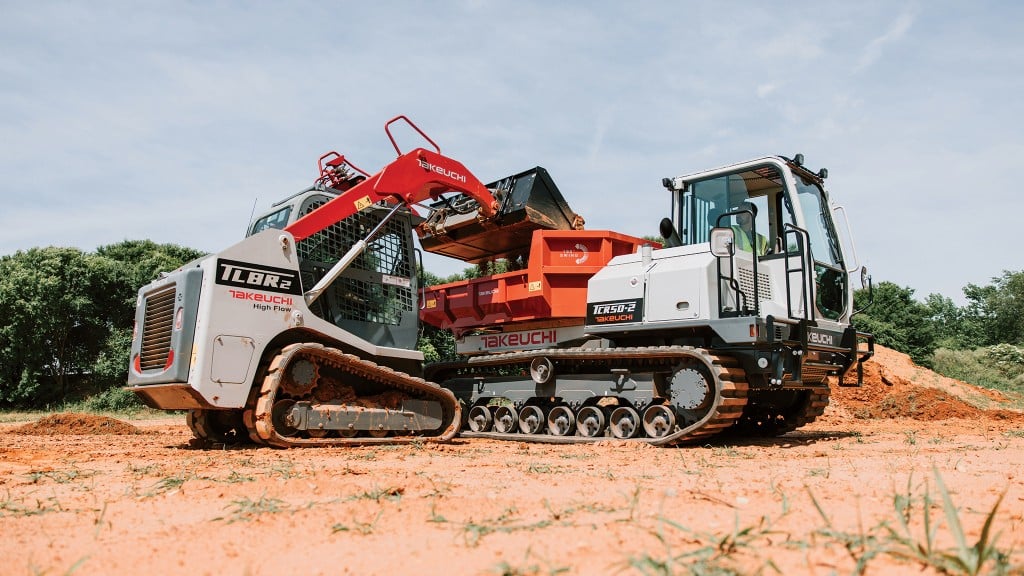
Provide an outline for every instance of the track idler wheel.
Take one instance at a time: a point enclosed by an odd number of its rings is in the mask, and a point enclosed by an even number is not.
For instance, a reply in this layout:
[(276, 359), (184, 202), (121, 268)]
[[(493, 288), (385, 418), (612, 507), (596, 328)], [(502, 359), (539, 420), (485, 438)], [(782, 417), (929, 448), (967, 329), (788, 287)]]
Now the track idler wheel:
[(319, 374), (318, 366), (313, 362), (307, 359), (298, 359), (292, 365), (288, 367), (287, 372), (281, 383), (281, 389), (294, 396), (300, 397), (308, 395), (316, 385)]
[(493, 419), (490, 408), (485, 405), (477, 405), (470, 409), (468, 414), (467, 425), (472, 432), (489, 432), (493, 424)]
[(251, 441), (242, 417), (242, 412), (238, 410), (212, 410), (195, 409), (187, 411), (186, 422), (196, 438), (202, 440), (218, 443), (229, 444), (235, 444)]
[(292, 437), (297, 435), (298, 431), (290, 421), (289, 413), (295, 404), (295, 400), (284, 399), (276, 402), (273, 406), (271, 414), (273, 425), (278, 434), (285, 437)]
[(602, 436), (605, 432), (606, 420), (603, 410), (595, 406), (586, 406), (580, 409), (576, 417), (578, 434), (581, 436), (593, 438)]
[(552, 408), (548, 414), (547, 419), (547, 430), (549, 434), (557, 436), (567, 436), (572, 434), (575, 429), (576, 419), (571, 409), (565, 405), (559, 405)]
[(621, 406), (612, 411), (609, 424), (610, 430), (613, 436), (618, 439), (628, 439), (637, 436), (641, 428), (641, 421), (639, 413), (633, 408), (629, 406)]

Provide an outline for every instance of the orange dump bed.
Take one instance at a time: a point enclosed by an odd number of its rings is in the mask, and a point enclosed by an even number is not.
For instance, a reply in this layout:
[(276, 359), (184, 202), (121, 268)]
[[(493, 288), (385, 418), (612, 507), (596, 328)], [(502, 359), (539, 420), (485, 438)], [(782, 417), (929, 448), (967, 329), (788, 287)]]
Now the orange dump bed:
[(452, 330), (457, 338), (470, 330), (485, 328), (512, 328), (508, 324), (531, 323), (542, 320), (582, 319), (586, 316), (587, 281), (614, 257), (635, 252), (638, 247), (651, 241), (610, 231), (590, 230), (537, 230), (533, 234), (528, 267), (522, 270), (440, 285), (427, 288), (424, 307), (420, 313), (421, 320), (436, 327)]

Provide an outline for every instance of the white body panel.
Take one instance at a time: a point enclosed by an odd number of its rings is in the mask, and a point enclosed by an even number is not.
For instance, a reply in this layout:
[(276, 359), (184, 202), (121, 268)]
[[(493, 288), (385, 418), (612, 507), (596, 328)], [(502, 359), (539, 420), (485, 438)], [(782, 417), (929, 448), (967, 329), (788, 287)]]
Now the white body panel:
[(292, 234), (272, 229), (257, 234), (203, 261), (203, 283), (188, 380), (189, 385), (213, 406), (224, 408), (239, 408), (244, 406), (256, 371), (269, 343), (282, 332), (294, 329), (307, 330), (363, 351), (368, 355), (401, 358), (422, 361), (423, 355), (419, 351), (381, 347), (359, 338), (315, 316), (308, 308), (301, 294), (286, 294), (257, 286), (243, 287), (222, 284), (227, 271), (218, 269), (218, 261), (222, 259), (293, 271), (297, 281), (299, 271)]
[[(654, 250), (646, 260), (641, 252), (615, 257), (588, 282), (588, 303), (644, 299), (643, 312), (636, 322), (615, 324), (618, 330), (632, 325), (655, 325), (690, 321), (706, 321), (718, 319), (712, 311), (718, 309), (719, 292), (715, 284), (718, 260), (710, 253), (710, 244), (704, 244)], [(798, 274), (793, 274), (788, 303), (786, 295), (786, 257), (759, 260), (757, 268), (758, 283), (757, 290), (760, 294), (761, 318), (770, 315), (781, 318), (804, 315), (803, 292), (806, 288), (800, 285)], [(740, 252), (734, 256), (735, 271), (723, 270), (723, 275), (735, 278), (752, 303), (754, 288), (754, 264), (752, 254)], [(733, 290), (723, 288), (722, 293), (726, 298), (725, 308), (735, 310), (738, 306)], [(793, 308), (792, 315), (788, 309), (791, 304)]]

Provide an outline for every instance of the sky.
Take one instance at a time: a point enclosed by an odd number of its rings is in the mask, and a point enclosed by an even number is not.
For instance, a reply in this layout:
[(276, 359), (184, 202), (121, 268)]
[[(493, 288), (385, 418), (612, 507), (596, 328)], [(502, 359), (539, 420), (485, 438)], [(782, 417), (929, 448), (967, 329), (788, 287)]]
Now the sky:
[[(1024, 160), (1024, 3), (1012, 1), (746, 2), (673, 0), (640, 2), (571, 1), (187, 2), (65, 2), (0, 0), (0, 256), (43, 245), (70, 246), (88, 250), (129, 239), (150, 239), (215, 253), (241, 240), (252, 213), (313, 183), (318, 157), (333, 149), (373, 173), (396, 157), (382, 127), (389, 118), (405, 114), (484, 183), (539, 165), (546, 167), (571, 206), (586, 218), (587, 228), (654, 236), (670, 202), (660, 179), (767, 155), (804, 153), (809, 168), (828, 167), (831, 198), (846, 209), (858, 256), (875, 280), (912, 288), (919, 299), (935, 292), (964, 304), (963, 288), (1024, 267), (1021, 220), (1024, 204), (1014, 176)], [(442, 276), (463, 269), (464, 263), (439, 258), (427, 260), (427, 269)]]

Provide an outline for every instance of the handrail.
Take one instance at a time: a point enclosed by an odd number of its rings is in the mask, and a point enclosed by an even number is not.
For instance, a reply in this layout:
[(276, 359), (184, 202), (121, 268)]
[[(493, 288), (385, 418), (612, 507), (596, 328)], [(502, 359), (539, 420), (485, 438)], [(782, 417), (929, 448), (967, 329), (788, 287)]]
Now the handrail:
[(853, 261), (854, 263), (852, 267), (845, 269), (846, 274), (852, 274), (856, 269), (860, 267), (859, 258), (857, 254), (856, 247), (848, 217), (845, 207), (841, 205), (836, 205), (832, 210), (836, 213), (841, 212), (845, 226), (845, 232), (844, 236), (847, 240), (852, 251)]
[[(796, 317), (793, 313), (793, 303), (791, 297), (790, 275), (799, 272), (801, 276), (801, 281), (804, 319), (815, 320), (815, 310), (809, 297), (813, 292), (813, 286), (809, 277), (811, 265), (809, 252), (806, 248), (809, 244), (809, 233), (804, 229), (790, 223), (785, 223), (783, 234), (783, 245), (785, 250), (787, 311), (791, 317)], [(795, 235), (797, 242), (797, 250), (801, 265), (797, 268), (790, 268), (790, 253), (787, 238), (790, 234)]]
[[(715, 223), (716, 228), (720, 227), (724, 218), (745, 213), (751, 217), (751, 252), (753, 263), (753, 312), (756, 317), (760, 314), (759, 276), (758, 271), (759, 256), (757, 252), (757, 232), (755, 214), (751, 209), (742, 209), (723, 213), (717, 217)], [(718, 270), (719, 280), (728, 279), (732, 288), (737, 292), (737, 316), (748, 311), (747, 304), (747, 296), (740, 288), (732, 271), (735, 267), (732, 256), (736, 251), (734, 242), (732, 253), (730, 257), (730, 277), (721, 276), (721, 262), (719, 258)], [(721, 284), (719, 281), (719, 314), (722, 314)], [(742, 300), (742, 308), (740, 304)]]
[(441, 155), (441, 148), (414, 123), (404, 115), (399, 115), (385, 123), (385, 131), (391, 142), (398, 156), (403, 154), (399, 148), (390, 130), (390, 125), (400, 120), (403, 120), (433, 146), (437, 153)]

